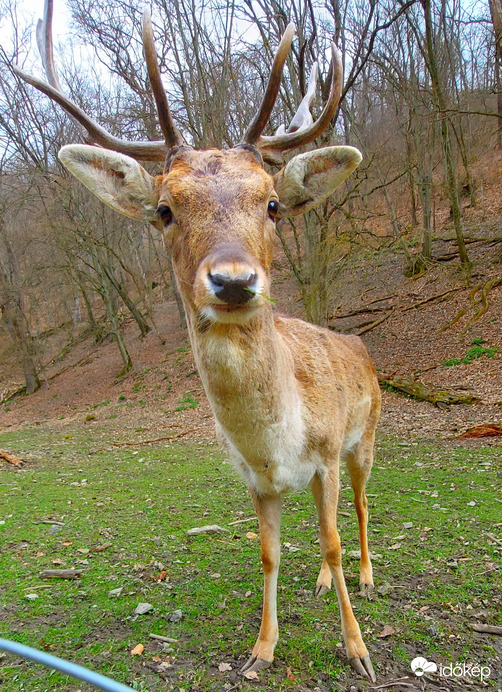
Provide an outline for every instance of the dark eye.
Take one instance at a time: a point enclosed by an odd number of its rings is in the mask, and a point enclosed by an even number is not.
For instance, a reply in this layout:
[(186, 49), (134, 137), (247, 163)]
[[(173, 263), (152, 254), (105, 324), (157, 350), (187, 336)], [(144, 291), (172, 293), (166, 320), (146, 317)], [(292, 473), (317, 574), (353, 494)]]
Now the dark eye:
[(279, 202), (276, 200), (271, 200), (268, 204), (268, 213), (269, 217), (273, 220), (275, 220), (279, 210)]
[(169, 225), (173, 220), (173, 215), (171, 209), (166, 205), (160, 205), (157, 210), (157, 213), (160, 218), (165, 226)]

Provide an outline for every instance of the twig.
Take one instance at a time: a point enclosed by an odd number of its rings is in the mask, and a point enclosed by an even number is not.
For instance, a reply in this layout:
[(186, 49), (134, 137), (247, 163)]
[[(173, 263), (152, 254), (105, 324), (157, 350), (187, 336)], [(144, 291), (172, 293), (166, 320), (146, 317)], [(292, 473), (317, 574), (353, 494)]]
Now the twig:
[(229, 526), (233, 526), (239, 524), (251, 521), (253, 521), (257, 520), (257, 517), (255, 516), (244, 519), (242, 519), (234, 521), (228, 524)]
[(31, 523), (36, 524), (45, 524), (63, 526), (65, 525), (64, 522), (53, 520), (38, 520)]
[(9, 463), (18, 468), (22, 467), (25, 461), (14, 455), (0, 449), (0, 459), (5, 461)]
[(356, 335), (360, 336), (365, 333), (371, 330), (385, 321), (395, 313), (396, 308), (392, 308), (386, 313), (382, 316), (376, 320), (356, 331)]
[(177, 643), (178, 641), (179, 640), (173, 638), (160, 635), (152, 633), (151, 632), (148, 636), (152, 639), (157, 640), (168, 643)]
[(408, 687), (415, 687), (412, 683), (401, 682), (409, 679), (408, 675), (404, 677), (378, 686), (372, 686), (368, 689), (377, 690), (392, 687), (396, 685), (400, 685)]
[(70, 569), (65, 569), (61, 570), (45, 570), (40, 573), (40, 578), (50, 578), (71, 579), (75, 579), (79, 578), (84, 570)]
[[(148, 440), (144, 440), (129, 442), (115, 442), (111, 443), (113, 447), (133, 446), (137, 446), (150, 444), (159, 442), (164, 441), (174, 440), (187, 435), (197, 430), (197, 428), (193, 428), (181, 432), (176, 434), (172, 436), (166, 436)], [(105, 451), (103, 448), (96, 451)]]
[[(396, 306), (391, 307), (384, 315), (373, 321), (360, 324), (358, 329), (355, 333), (359, 336), (371, 330), (383, 322), (396, 313), (406, 312), (417, 308), (428, 303), (445, 298), (456, 292), (464, 290), (466, 289), (463, 287), (457, 287), (441, 293), (421, 300), (410, 305), (400, 307)], [(335, 316), (335, 319), (339, 319), (344, 317), (348, 317), (359, 313), (379, 311), (387, 308), (372, 308), (367, 310), (361, 309), (345, 315)], [(334, 329), (333, 325), (328, 325), (329, 328)], [(386, 298), (380, 299), (385, 301)], [(372, 301), (376, 302), (380, 301)]]
[(485, 624), (478, 624), (474, 623), (470, 625), (474, 631), (479, 632), (492, 634), (502, 636), (502, 627), (498, 626), (491, 625)]
[(499, 539), (492, 534), (490, 533), (486, 533), (485, 535), (497, 544), (500, 545), (502, 545), (502, 540), (500, 539)]

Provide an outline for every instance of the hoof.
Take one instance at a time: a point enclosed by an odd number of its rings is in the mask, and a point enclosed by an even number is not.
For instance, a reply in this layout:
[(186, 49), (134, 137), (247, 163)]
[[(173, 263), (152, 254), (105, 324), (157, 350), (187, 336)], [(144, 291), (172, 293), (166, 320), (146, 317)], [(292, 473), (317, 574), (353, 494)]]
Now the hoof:
[(372, 595), (374, 591), (374, 585), (372, 584), (360, 584), (360, 595), (367, 598), (371, 598)]
[(264, 659), (258, 658), (252, 655), (251, 655), (239, 672), (243, 674), (251, 672), (258, 672), (267, 668), (272, 665), (273, 661), (268, 661)]
[(317, 584), (316, 586), (315, 593), (315, 597), (318, 599), (322, 598), (325, 595), (331, 590), (328, 586), (321, 584)]
[(368, 655), (365, 655), (362, 659), (356, 656), (349, 659), (349, 662), (352, 667), (358, 674), (374, 683), (376, 682), (376, 678), (372, 664)]

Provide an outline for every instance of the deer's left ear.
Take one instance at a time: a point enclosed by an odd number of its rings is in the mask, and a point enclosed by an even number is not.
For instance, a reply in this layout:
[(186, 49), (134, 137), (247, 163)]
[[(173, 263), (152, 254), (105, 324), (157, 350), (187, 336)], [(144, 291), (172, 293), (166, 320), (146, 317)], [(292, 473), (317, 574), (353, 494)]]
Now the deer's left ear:
[(298, 155), (291, 159), (287, 164), (274, 178), (275, 189), (279, 197), (278, 218), (294, 216), (302, 214), (316, 206), (329, 197), (340, 183), (344, 181), (363, 159), (361, 153), (355, 148), (347, 146), (334, 146), (320, 149)]

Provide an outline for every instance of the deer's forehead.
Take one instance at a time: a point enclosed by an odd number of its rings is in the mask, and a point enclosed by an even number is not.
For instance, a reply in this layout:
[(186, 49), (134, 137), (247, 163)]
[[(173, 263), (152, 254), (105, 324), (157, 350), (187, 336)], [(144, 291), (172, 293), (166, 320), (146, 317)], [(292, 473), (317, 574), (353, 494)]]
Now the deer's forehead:
[(226, 204), (234, 202), (247, 206), (262, 202), (273, 190), (273, 178), (265, 172), (260, 161), (249, 151), (232, 150), (226, 151), (210, 150), (208, 151), (195, 151), (184, 153), (172, 161), (169, 172), (162, 178), (162, 188), (174, 204), (187, 205), (207, 203), (216, 204)]

